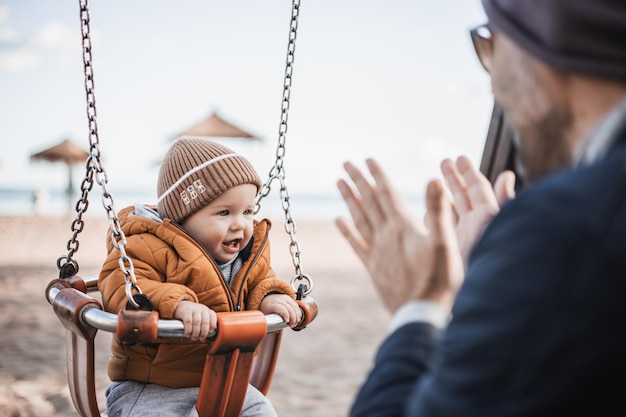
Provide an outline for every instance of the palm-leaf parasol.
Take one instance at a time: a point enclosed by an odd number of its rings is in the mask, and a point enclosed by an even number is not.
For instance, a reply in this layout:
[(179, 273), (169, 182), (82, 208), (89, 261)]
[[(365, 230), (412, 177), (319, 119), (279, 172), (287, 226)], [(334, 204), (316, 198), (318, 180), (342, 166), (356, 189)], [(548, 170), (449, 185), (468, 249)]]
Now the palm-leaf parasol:
[(58, 144), (31, 155), (31, 160), (41, 160), (51, 162), (64, 162), (68, 168), (68, 181), (67, 190), (68, 206), (71, 210), (73, 193), (72, 172), (72, 166), (81, 163), (86, 163), (89, 153), (68, 139), (65, 139)]
[(222, 118), (215, 112), (207, 118), (192, 126), (178, 135), (178, 137), (228, 137), (250, 139), (255, 139), (256, 137), (248, 132), (228, 122)]

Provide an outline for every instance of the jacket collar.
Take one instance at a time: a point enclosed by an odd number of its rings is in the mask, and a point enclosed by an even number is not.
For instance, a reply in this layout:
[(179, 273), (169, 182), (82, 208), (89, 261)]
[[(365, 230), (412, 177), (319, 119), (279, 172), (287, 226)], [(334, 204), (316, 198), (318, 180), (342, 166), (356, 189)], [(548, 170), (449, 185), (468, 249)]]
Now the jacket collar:
[(247, 261), (247, 260), (250, 256), (252, 249), (252, 248), (254, 241), (254, 237), (252, 237), (249, 242), (244, 249), (240, 252), (239, 256), (240, 256), (243, 262)]
[(574, 159), (574, 165), (586, 165), (594, 163), (603, 158), (616, 143), (620, 141), (626, 131), (626, 99), (617, 106), (600, 122), (587, 139)]

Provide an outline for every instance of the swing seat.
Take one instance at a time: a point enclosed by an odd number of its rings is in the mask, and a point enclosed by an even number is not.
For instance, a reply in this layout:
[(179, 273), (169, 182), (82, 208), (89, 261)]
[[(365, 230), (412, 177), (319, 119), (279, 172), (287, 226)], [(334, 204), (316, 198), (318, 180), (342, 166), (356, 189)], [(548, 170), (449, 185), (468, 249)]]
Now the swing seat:
[[(94, 354), (94, 340), (98, 330), (115, 332), (121, 340), (135, 343), (142, 342), (154, 342), (159, 337), (185, 337), (182, 322), (175, 320), (158, 320), (158, 312), (122, 310), (117, 316), (104, 311), (100, 302), (86, 293), (97, 290), (97, 279), (74, 276), (67, 279), (54, 279), (47, 285), (46, 296), (66, 330), (67, 374), (72, 400), (77, 411), (83, 417), (104, 417), (98, 406), (95, 389)], [(264, 394), (268, 392), (276, 365), (282, 333), (287, 324), (276, 314), (265, 315), (258, 311), (218, 313), (218, 328), (211, 336), (197, 403), (199, 417), (237, 417), (241, 412), (248, 382)], [(297, 301), (304, 313), (303, 321), (293, 330), (304, 329), (317, 315), (317, 303), (309, 296)]]
[[(91, 32), (88, 0), (79, 0), (80, 9), (84, 80), (89, 128), (90, 153), (87, 159), (85, 179), (81, 185), (82, 195), (76, 205), (76, 218), (72, 224), (73, 237), (67, 243), (68, 255), (57, 259), (61, 279), (51, 280), (47, 287), (46, 296), (66, 330), (67, 372), (72, 399), (76, 409), (82, 417), (101, 417), (95, 393), (94, 362), (94, 341), (97, 330), (115, 332), (122, 341), (139, 343), (156, 341), (158, 337), (185, 337), (182, 322), (175, 320), (160, 320), (155, 312), (123, 311), (117, 316), (103, 311), (101, 303), (86, 293), (97, 290), (97, 279), (85, 280), (76, 275), (79, 265), (72, 259), (79, 246), (77, 238), (83, 227), (82, 216), (88, 208), (88, 195), (95, 181), (102, 187), (103, 206), (109, 218), (115, 247), (120, 251), (120, 266), (126, 277), (136, 284), (131, 260), (125, 253), (125, 236), (119, 224), (111, 195), (107, 192), (107, 176), (101, 163), (93, 78)], [(218, 328), (211, 336), (196, 407), (200, 417), (235, 417), (240, 415), (248, 383), (252, 384), (264, 394), (268, 391), (276, 363), (282, 332), (287, 325), (277, 313), (264, 316), (261, 312), (249, 311), (232, 313), (218, 313)], [(268, 195), (272, 182), (278, 179), (285, 218), (285, 229), (290, 237), (290, 251), (296, 271), (296, 279), (308, 281), (308, 285), (300, 284), (297, 293), (304, 296), (298, 302), (303, 312), (303, 321), (293, 330), (299, 330), (307, 326), (317, 315), (317, 303), (308, 296), (313, 286), (312, 281), (301, 272), (300, 252), (295, 237), (295, 223), (291, 217), (289, 198), (285, 182), (284, 159), (293, 66), (300, 2), (293, 0), (281, 108), (281, 114), (276, 159), (267, 181), (262, 187), (255, 203), (255, 210), (259, 210), (261, 199)]]

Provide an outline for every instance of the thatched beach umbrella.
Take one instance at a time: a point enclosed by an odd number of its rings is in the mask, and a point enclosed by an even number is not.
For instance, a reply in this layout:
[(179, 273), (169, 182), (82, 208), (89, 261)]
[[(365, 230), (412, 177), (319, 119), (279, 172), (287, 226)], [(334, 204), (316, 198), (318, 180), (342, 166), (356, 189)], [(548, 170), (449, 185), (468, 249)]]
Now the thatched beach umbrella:
[[(250, 144), (255, 144), (261, 141), (262, 137), (253, 134), (237, 126), (221, 117), (214, 111), (206, 118), (179, 133), (175, 136), (169, 138), (168, 140), (172, 141), (183, 138), (197, 138), (211, 140), (222, 143), (236, 151), (236, 148), (224, 142), (229, 142)], [(158, 166), (161, 161), (158, 161), (153, 165)]]
[(89, 153), (68, 139), (66, 139), (58, 144), (31, 155), (31, 160), (41, 160), (51, 162), (64, 162), (68, 168), (68, 182), (67, 189), (68, 207), (71, 212), (73, 191), (72, 172), (72, 166), (81, 163), (86, 163)]
[(219, 116), (214, 111), (210, 116), (187, 129), (178, 135), (178, 137), (226, 137), (250, 139), (256, 139), (256, 137), (248, 132), (228, 122)]

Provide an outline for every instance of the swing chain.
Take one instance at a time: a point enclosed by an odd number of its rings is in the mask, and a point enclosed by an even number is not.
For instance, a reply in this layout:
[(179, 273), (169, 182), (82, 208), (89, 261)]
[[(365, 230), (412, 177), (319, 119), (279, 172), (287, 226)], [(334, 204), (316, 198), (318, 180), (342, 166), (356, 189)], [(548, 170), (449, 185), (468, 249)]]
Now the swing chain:
[(281, 113), (275, 163), (270, 170), (268, 179), (263, 185), (256, 200), (255, 213), (259, 212), (261, 200), (270, 193), (272, 183), (276, 178), (279, 182), (281, 202), (285, 217), (285, 229), (290, 238), (290, 244), (289, 248), (296, 274), (292, 281), (292, 286), (297, 289), (296, 281), (306, 281), (307, 285), (302, 295), (307, 295), (312, 291), (313, 282), (307, 275), (303, 274), (300, 248), (295, 236), (297, 229), (296, 224), (291, 215), (290, 199), (285, 180), (286, 175), (284, 165), (285, 150), (290, 102), (290, 98), (298, 23), (300, 0), (293, 0), (288, 44), (281, 107)]
[(106, 211), (109, 220), (112, 240), (114, 247), (120, 251), (119, 266), (124, 275), (126, 286), (126, 293), (129, 303), (136, 308), (140, 307), (133, 297), (133, 290), (139, 294), (143, 294), (137, 284), (132, 261), (125, 252), (126, 238), (122, 230), (117, 217), (112, 196), (107, 189), (108, 180), (106, 172), (102, 163), (99, 142), (92, 58), (92, 48), (90, 32), (90, 19), (88, 5), (88, 0), (79, 0), (80, 10), (85, 87), (87, 107), (86, 108), (89, 125), (89, 136), (90, 150), (86, 168), (86, 175), (81, 184), (82, 194), (76, 205), (77, 217), (72, 224), (73, 235), (68, 244), (69, 254), (65, 257), (60, 258), (57, 262), (59, 267), (62, 259), (76, 268), (74, 273), (78, 272), (78, 264), (72, 257), (79, 247), (77, 236), (84, 227), (82, 216), (88, 209), (88, 195), (94, 184), (94, 175), (96, 181), (102, 189), (102, 204)]

